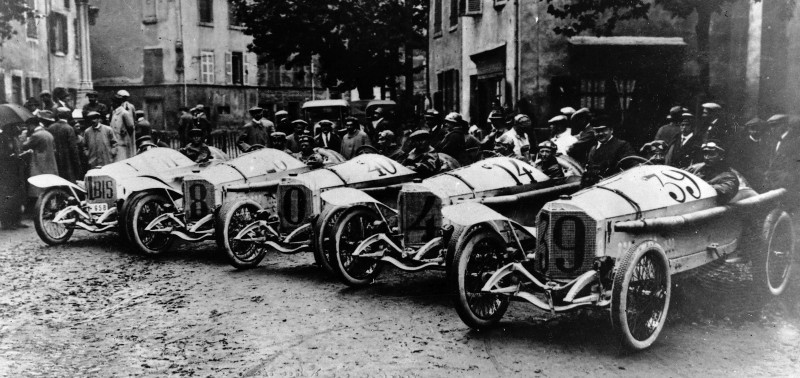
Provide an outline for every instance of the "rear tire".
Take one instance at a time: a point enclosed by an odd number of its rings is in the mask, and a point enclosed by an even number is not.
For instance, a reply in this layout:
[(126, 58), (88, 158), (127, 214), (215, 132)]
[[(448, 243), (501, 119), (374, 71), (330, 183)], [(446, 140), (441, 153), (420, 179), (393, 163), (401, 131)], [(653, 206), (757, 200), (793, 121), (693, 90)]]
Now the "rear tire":
[(360, 206), (345, 211), (336, 223), (335, 232), (335, 264), (334, 269), (337, 276), (341, 281), (349, 286), (357, 287), (369, 285), (380, 273), (382, 266), (381, 262), (373, 258), (363, 258), (351, 256), (361, 242), (368, 237), (376, 233), (375, 230), (370, 230), (370, 225), (377, 221), (382, 219), (380, 214), (369, 208)]
[(162, 233), (145, 231), (145, 227), (155, 218), (167, 212), (166, 207), (171, 204), (170, 200), (162, 194), (154, 193), (142, 193), (142, 195), (136, 195), (130, 203), (124, 216), (127, 220), (125, 224), (126, 233), (139, 251), (145, 254), (152, 255), (157, 255), (169, 250), (174, 240), (174, 236)]
[(321, 266), (328, 274), (337, 275), (334, 265), (336, 265), (336, 249), (335, 232), (338, 221), (347, 208), (337, 207), (333, 207), (325, 210), (317, 217), (313, 224), (311, 239), (313, 240), (313, 254), (316, 265)]
[(127, 197), (118, 209), (117, 217), (118, 223), (118, 233), (123, 237), (126, 242), (135, 243), (134, 235), (130, 231), (131, 227), (128, 225), (131, 221), (132, 218), (130, 214), (133, 212), (133, 205), (141, 198), (147, 194), (147, 192), (137, 192)]
[(70, 196), (70, 192), (62, 188), (58, 187), (48, 189), (38, 197), (35, 206), (34, 226), (39, 237), (48, 245), (55, 245), (62, 244), (68, 241), (75, 230), (60, 224), (53, 223), (52, 220), (59, 211), (67, 207), (67, 200)]
[(215, 233), (218, 247), (224, 250), (230, 264), (238, 269), (248, 269), (256, 267), (262, 261), (266, 254), (266, 248), (252, 243), (241, 242), (234, 239), (238, 233), (248, 225), (256, 221), (256, 213), (263, 208), (253, 201), (247, 200), (232, 202), (227, 202), (222, 205), (215, 221)]
[(671, 294), (671, 279), (667, 257), (663, 248), (653, 241), (646, 241), (631, 247), (621, 259), (617, 266), (612, 288), (611, 321), (621, 343), (627, 348), (634, 350), (642, 350), (651, 346), (662, 330), (667, 316)]
[(777, 209), (769, 213), (761, 229), (761, 246), (753, 253), (752, 262), (753, 285), (756, 292), (774, 296), (780, 295), (785, 291), (789, 284), (793, 267), (795, 240), (792, 218), (785, 212)]
[(484, 329), (493, 326), (503, 317), (509, 306), (510, 298), (504, 295), (481, 293), (481, 289), (492, 273), (508, 263), (501, 258), (505, 251), (505, 241), (493, 231), (478, 229), (466, 237), (463, 246), (455, 251), (452, 266), (448, 268), (449, 273), (450, 287), (455, 290), (455, 305), (457, 313), (463, 322), (473, 329)]

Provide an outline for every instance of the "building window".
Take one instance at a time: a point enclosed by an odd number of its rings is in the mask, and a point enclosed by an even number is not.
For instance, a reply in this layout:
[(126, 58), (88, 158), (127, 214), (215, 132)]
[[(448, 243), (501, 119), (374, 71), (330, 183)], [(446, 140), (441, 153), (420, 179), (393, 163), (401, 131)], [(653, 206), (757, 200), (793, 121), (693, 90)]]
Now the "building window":
[(41, 78), (31, 77), (32, 78), (28, 78), (28, 97), (38, 97), (39, 93), (43, 92), (42, 91), (42, 80)]
[(236, 85), (244, 85), (244, 79), (243, 52), (234, 52), (231, 54), (232, 70), (232, 83)]
[(244, 26), (243, 21), (239, 19), (237, 10), (238, 10), (236, 5), (233, 1), (229, 0), (228, 3), (229, 26), (240, 27)]
[(213, 0), (198, 0), (199, 2), (198, 6), (199, 10), (199, 20), (201, 23), (205, 23), (209, 24), (213, 23)]
[(266, 80), (266, 86), (279, 86), (279, 67), (273, 62), (268, 62), (266, 66), (266, 70), (265, 74)]
[(157, 0), (143, 0), (143, 23), (148, 24), (157, 23), (157, 12), (156, 14)]
[(36, 18), (36, 0), (25, 0), (29, 10), (26, 14), (26, 26), (27, 38), (38, 39), (38, 28)]
[(163, 50), (160, 48), (149, 48), (144, 50), (144, 75), (143, 80), (145, 84), (160, 84), (164, 81), (163, 58)]
[(464, 14), (464, 15), (477, 16), (482, 15), (482, 6), (483, 0), (461, 0), (460, 6)]
[(606, 107), (606, 102), (607, 90), (606, 81), (602, 79), (581, 79), (580, 90), (580, 106), (583, 107), (595, 110), (604, 110)]
[(67, 18), (64, 14), (52, 12), (49, 17), (49, 32), (51, 53), (61, 56), (65, 56), (68, 51), (68, 41)]
[(442, 31), (442, 0), (434, 0), (433, 22), (434, 36), (441, 35)]
[(5, 88), (6, 90), (5, 83), (5, 74), (2, 72), (0, 72), (0, 103), (6, 103), (6, 93)]
[(451, 112), (458, 112), (459, 110), (460, 97), (459, 92), (459, 79), (460, 81), (459, 71), (452, 69), (437, 74), (438, 88), (438, 92), (440, 92), (440, 102), (441, 110), (446, 113)]
[(293, 83), (293, 79), (294, 77), (293, 72), (293, 68), (289, 68), (288, 70), (285, 66), (281, 65), (280, 68), (280, 84), (278, 84), (282, 87), (291, 87)]
[(14, 75), (12, 78), (12, 102), (19, 105), (23, 105), (23, 96), (22, 77)]
[(64, 8), (66, 9), (70, 9), (71, 4), (71, 0), (64, 0)]
[(201, 83), (206, 84), (214, 84), (214, 51), (202, 51), (200, 56), (201, 60), (201, 76), (200, 74)]
[(450, 3), (450, 11), (449, 24), (451, 29), (457, 26), (458, 25), (459, 9), (459, 0), (451, 0)]
[(80, 30), (77, 18), (73, 20), (73, 27), (75, 40), (74, 45), (74, 55), (76, 59), (80, 59), (81, 57), (81, 37)]

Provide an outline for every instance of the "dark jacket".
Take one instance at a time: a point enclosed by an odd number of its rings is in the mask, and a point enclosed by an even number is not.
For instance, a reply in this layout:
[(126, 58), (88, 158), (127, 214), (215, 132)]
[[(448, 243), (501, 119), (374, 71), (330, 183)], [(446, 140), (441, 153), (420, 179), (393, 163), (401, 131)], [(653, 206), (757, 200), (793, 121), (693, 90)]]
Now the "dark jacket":
[(680, 126), (675, 123), (670, 123), (660, 127), (657, 132), (653, 140), (660, 140), (664, 142), (670, 146), (674, 141), (675, 136), (681, 134)]
[(730, 162), (731, 166), (744, 176), (747, 180), (750, 186), (758, 192), (763, 192), (765, 188), (764, 183), (764, 173), (767, 169), (769, 164), (771, 149), (767, 140), (764, 136), (758, 141), (752, 140), (746, 132), (736, 137), (736, 141), (728, 154), (732, 158)]
[(702, 161), (702, 152), (700, 147), (702, 143), (702, 138), (695, 133), (685, 144), (681, 145), (681, 134), (676, 135), (671, 144), (665, 157), (665, 163), (668, 165), (679, 168), (686, 168), (694, 164)]
[(417, 151), (417, 149), (412, 150), (402, 163), (403, 165), (412, 169), (421, 177), (430, 177), (442, 171), (443, 164), (435, 150), (430, 146), (427, 151)]
[(595, 133), (590, 124), (588, 125), (577, 135), (577, 141), (568, 149), (567, 155), (571, 157), (582, 164), (586, 164), (588, 155), (590, 151), (596, 144), (596, 138)]
[(332, 131), (329, 135), (327, 146), (323, 138), (323, 134), (321, 131), (314, 139), (316, 147), (325, 148), (338, 152), (341, 150), (341, 139), (336, 133)]
[(795, 209), (800, 203), (800, 162), (800, 130), (792, 129), (778, 146), (776, 143), (770, 144), (770, 151), (771, 155), (765, 175), (765, 186), (770, 189), (785, 188), (788, 192), (783, 202)]
[(629, 143), (613, 136), (610, 140), (598, 147), (596, 142), (591, 148), (589, 152), (586, 165), (588, 168), (595, 169), (604, 177), (610, 174), (622, 158), (629, 156), (635, 155), (635, 152)]
[(269, 138), (270, 131), (264, 126), (261, 123), (250, 121), (241, 129), (241, 132), (237, 140), (237, 145), (241, 151), (245, 151), (254, 145), (260, 145), (264, 147), (272, 147)]
[(558, 163), (557, 159), (553, 158), (546, 161), (536, 161), (534, 165), (537, 169), (546, 174), (551, 179), (556, 179), (565, 177), (563, 171), (561, 167)]
[(739, 183), (738, 177), (730, 167), (726, 165), (719, 166), (712, 168), (704, 163), (700, 163), (687, 168), (688, 172), (692, 173), (707, 182), (714, 188), (717, 193), (717, 204), (726, 204), (738, 193)]
[(78, 139), (73, 128), (64, 120), (60, 120), (48, 126), (47, 130), (52, 134), (54, 141), (54, 154), (58, 170), (58, 175), (72, 183), (83, 178), (80, 160), (80, 153), (78, 149)]
[(459, 128), (456, 128), (445, 135), (443, 140), (435, 147), (437, 151), (444, 153), (456, 158), (461, 163), (462, 163), (460, 158), (466, 150), (465, 132)]

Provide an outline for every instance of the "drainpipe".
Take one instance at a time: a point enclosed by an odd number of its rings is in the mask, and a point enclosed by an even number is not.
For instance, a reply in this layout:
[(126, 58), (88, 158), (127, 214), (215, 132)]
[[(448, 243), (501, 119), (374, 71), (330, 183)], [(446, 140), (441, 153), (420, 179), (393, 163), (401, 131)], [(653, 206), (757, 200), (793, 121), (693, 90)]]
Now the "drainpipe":
[(515, 34), (514, 38), (515, 58), (515, 93), (517, 103), (521, 100), (521, 90), (520, 86), (521, 82), (520, 76), (521, 72), (520, 39), (520, 0), (515, 0)]
[(188, 68), (186, 65), (186, 58), (185, 60), (186, 51), (184, 41), (183, 27), (182, 8), (182, 4), (183, 0), (178, 0), (178, 15), (179, 35), (179, 39), (182, 47), (183, 53), (182, 60), (183, 71), (181, 74), (181, 78), (183, 89), (183, 105), (184, 107), (188, 106), (188, 92), (186, 80), (186, 72)]

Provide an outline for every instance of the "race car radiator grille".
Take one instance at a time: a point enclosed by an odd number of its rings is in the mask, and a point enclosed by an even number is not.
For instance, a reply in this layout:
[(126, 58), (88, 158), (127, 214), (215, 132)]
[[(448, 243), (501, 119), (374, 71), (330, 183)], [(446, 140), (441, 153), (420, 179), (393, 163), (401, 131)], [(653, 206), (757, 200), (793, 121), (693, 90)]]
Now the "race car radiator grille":
[(294, 184), (278, 185), (277, 202), (278, 215), (280, 219), (281, 231), (284, 232), (291, 231), (311, 221), (313, 215), (314, 204), (315, 198), (310, 188), (304, 185)]
[(437, 196), (430, 192), (424, 191), (401, 191), (399, 195), (398, 210), (399, 208), (399, 223), (400, 229), (403, 235), (403, 243), (405, 247), (411, 247), (423, 245), (435, 237), (442, 224), (442, 218), (441, 214), (442, 204), (441, 199)]
[(190, 221), (195, 221), (200, 219), (214, 211), (216, 207), (215, 200), (215, 190), (212, 184), (204, 180), (188, 180), (183, 183), (182, 189), (184, 196), (184, 211), (186, 215), (186, 219)]
[(591, 269), (596, 250), (596, 223), (590, 216), (578, 211), (552, 211), (542, 210), (537, 218), (537, 231), (536, 268), (540, 273), (547, 274), (553, 278), (573, 278)]
[(116, 189), (116, 183), (114, 179), (108, 176), (87, 176), (85, 182), (87, 193), (88, 201), (94, 203), (105, 203), (112, 204), (117, 200)]

